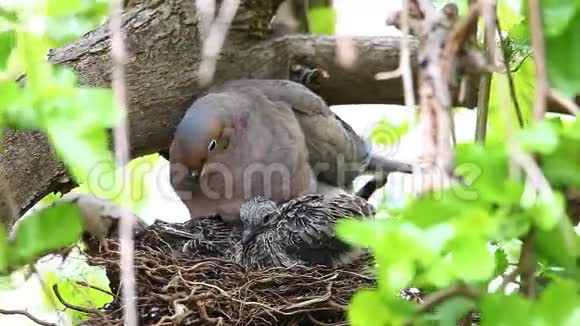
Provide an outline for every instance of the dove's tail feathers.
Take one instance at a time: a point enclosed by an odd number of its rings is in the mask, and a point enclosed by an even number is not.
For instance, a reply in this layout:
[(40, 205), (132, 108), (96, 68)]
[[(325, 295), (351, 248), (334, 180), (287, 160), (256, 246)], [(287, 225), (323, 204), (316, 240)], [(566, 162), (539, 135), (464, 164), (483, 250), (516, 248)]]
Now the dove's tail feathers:
[(387, 159), (377, 155), (373, 154), (370, 158), (366, 169), (368, 173), (369, 172), (383, 172), (386, 174), (393, 172), (412, 173), (412, 165), (410, 164), (394, 160)]

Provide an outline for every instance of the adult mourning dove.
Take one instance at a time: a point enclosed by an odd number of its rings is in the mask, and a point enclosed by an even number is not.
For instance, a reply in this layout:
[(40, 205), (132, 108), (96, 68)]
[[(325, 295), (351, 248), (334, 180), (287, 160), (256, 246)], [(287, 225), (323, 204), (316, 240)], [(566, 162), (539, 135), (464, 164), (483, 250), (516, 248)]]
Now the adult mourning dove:
[(288, 267), (296, 264), (305, 265), (314, 265), (318, 264), (336, 267), (346, 265), (357, 259), (365, 252), (361, 249), (352, 247), (336, 237), (335, 226), (338, 220), (344, 218), (369, 219), (374, 217), (375, 209), (362, 198), (347, 194), (343, 194), (333, 197), (317, 194), (298, 197), (278, 207), (275, 203), (265, 197), (256, 197), (245, 203), (241, 208), (241, 218), (244, 228), (241, 241), (242, 247), (236, 258), (241, 264), (254, 268), (264, 268), (276, 266), (283, 266)]
[[(239, 222), (239, 208), (243, 202), (257, 196), (266, 196), (277, 202), (283, 202), (302, 194), (317, 192), (318, 186), (316, 181), (344, 189), (350, 189), (353, 179), (369, 169), (369, 163), (382, 162), (371, 170), (381, 170), (410, 172), (410, 165), (393, 161), (372, 159), (370, 143), (361, 137), (345, 122), (334, 113), (320, 97), (301, 84), (286, 80), (235, 80), (213, 88), (209, 94), (195, 101), (178, 126), (170, 149), (171, 183), (189, 209), (192, 218), (218, 214), (228, 222)], [(258, 162), (267, 173), (277, 167), (283, 167), (292, 186), (290, 192), (282, 193), (277, 181), (271, 179), (272, 190), (269, 196), (256, 180), (241, 182), (250, 165), (252, 171), (259, 169)], [(232, 184), (229, 197), (224, 195), (223, 177), (209, 177), (203, 167), (210, 163), (226, 168)], [(239, 188), (250, 187), (254, 191), (242, 193)], [(217, 189), (221, 191), (210, 191), (213, 196), (209, 195), (208, 189)]]
[(170, 178), (171, 184), (188, 208), (192, 219), (218, 214), (226, 223), (239, 223), (239, 209), (243, 202), (257, 196), (266, 196), (278, 202), (286, 201), (303, 193), (316, 191), (316, 181), (308, 160), (308, 152), (302, 131), (290, 105), (284, 102), (270, 99), (256, 88), (242, 90), (225, 89), (205, 95), (194, 102), (178, 125), (170, 150)]

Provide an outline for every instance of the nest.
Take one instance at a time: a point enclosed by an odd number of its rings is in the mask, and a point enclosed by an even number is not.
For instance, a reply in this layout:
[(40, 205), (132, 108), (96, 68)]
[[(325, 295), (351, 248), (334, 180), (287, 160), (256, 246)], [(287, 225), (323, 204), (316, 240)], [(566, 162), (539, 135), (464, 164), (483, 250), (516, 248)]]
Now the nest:
[[(141, 325), (336, 325), (346, 325), (346, 308), (351, 297), (359, 288), (375, 286), (375, 282), (369, 269), (370, 257), (365, 257), (343, 269), (336, 269), (323, 266), (282, 268), (253, 271), (225, 259), (197, 255), (193, 257), (179, 254), (174, 245), (155, 232), (148, 232), (136, 240), (135, 247), (136, 282), (138, 293), (138, 307)], [(117, 240), (109, 239), (102, 243), (107, 250), (96, 250), (95, 244), (89, 245), (88, 256), (89, 263), (106, 268), (112, 292), (116, 294), (113, 301), (97, 313), (92, 314), (83, 325), (123, 325), (122, 306), (120, 293), (119, 244)]]

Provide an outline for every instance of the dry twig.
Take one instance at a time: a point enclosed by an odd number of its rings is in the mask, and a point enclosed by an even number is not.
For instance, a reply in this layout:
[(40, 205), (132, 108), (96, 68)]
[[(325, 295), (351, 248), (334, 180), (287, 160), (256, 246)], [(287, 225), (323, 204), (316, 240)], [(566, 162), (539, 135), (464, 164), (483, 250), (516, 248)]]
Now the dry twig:
[[(121, 176), (122, 188), (125, 193), (130, 193), (126, 167), (129, 161), (129, 136), (127, 116), (127, 94), (125, 76), (125, 67), (127, 56), (122, 29), (122, 20), (123, 4), (121, 0), (110, 0), (110, 17), (109, 26), (111, 34), (111, 53), (113, 64), (111, 80), (113, 93), (115, 97), (121, 118), (114, 130), (115, 155)], [(125, 302), (124, 309), (126, 326), (137, 326), (137, 315), (135, 301), (135, 278), (133, 258), (134, 254), (133, 231), (133, 217), (127, 210), (123, 210), (121, 214), (120, 228), (121, 254), (121, 260), (120, 262), (124, 287), (123, 288), (123, 298)], [(128, 196), (122, 196), (121, 205)]]
[(57, 324), (49, 322), (43, 321), (30, 314), (28, 311), (22, 310), (10, 310), (0, 309), (0, 314), (7, 315), (21, 315), (26, 317), (35, 323), (40, 325), (47, 326), (58, 326)]
[[(295, 320), (308, 322), (308, 313), (317, 320), (334, 325), (345, 323), (345, 310), (353, 293), (359, 288), (372, 286), (376, 283), (369, 275), (361, 274), (361, 267), (368, 266), (369, 260), (364, 260), (350, 267), (339, 270), (323, 266), (311, 267), (295, 266), (291, 268), (274, 268), (257, 271), (249, 270), (224, 258), (179, 255), (165, 244), (179, 248), (179, 243), (174, 244), (158, 232), (149, 232), (136, 240), (136, 262), (138, 290), (138, 305), (142, 323), (150, 325), (169, 325), (177, 323), (195, 325), (222, 324), (248, 324), (286, 324)], [(121, 286), (118, 266), (119, 244), (117, 240), (107, 240), (109, 250), (87, 258), (90, 263), (106, 267), (113, 293)], [(123, 325), (121, 299), (116, 297), (103, 313), (93, 315), (87, 325)]]
[(100, 310), (82, 307), (68, 303), (62, 296), (59, 291), (58, 288), (57, 283), (52, 286), (53, 291), (59, 302), (67, 308), (84, 313), (93, 314), (98, 314), (102, 312)]
[(549, 88), (547, 76), (547, 70), (545, 62), (545, 51), (543, 35), (540, 0), (528, 0), (531, 35), (531, 42), (533, 50), (533, 55), (535, 66), (536, 79), (534, 105), (534, 117), (537, 119), (542, 119), (545, 114), (546, 110), (547, 97), (549, 92)]
[(577, 116), (580, 112), (580, 110), (574, 101), (570, 100), (563, 95), (558, 91), (554, 89), (550, 89), (548, 94), (551, 99), (562, 107), (564, 108), (570, 113), (575, 116)]
[(424, 298), (422, 303), (420, 305), (420, 311), (425, 312), (430, 310), (442, 302), (450, 298), (455, 297), (465, 297), (474, 299), (479, 297), (481, 293), (479, 290), (469, 287), (462, 283), (460, 283), (453, 286), (443, 289), (428, 296)]

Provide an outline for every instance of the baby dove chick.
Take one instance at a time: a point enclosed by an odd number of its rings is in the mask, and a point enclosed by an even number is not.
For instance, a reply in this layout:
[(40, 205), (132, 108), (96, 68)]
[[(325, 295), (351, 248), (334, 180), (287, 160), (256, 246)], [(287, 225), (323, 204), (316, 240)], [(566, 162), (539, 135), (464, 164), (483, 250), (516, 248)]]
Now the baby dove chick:
[(236, 259), (240, 263), (252, 268), (263, 268), (276, 266), (309, 265), (324, 265), (337, 267), (349, 264), (362, 255), (363, 250), (351, 246), (338, 239), (335, 232), (335, 225), (340, 218), (350, 218), (363, 219), (372, 218), (376, 210), (362, 198), (347, 194), (342, 194), (332, 197), (316, 194), (298, 197), (278, 207), (273, 201), (263, 197), (256, 197), (243, 204), (240, 212), (243, 229), (241, 241), (242, 245)]

